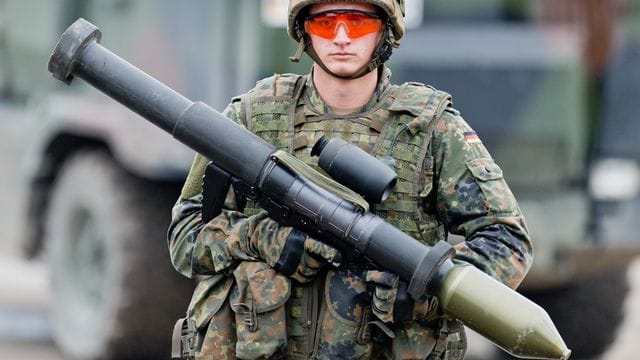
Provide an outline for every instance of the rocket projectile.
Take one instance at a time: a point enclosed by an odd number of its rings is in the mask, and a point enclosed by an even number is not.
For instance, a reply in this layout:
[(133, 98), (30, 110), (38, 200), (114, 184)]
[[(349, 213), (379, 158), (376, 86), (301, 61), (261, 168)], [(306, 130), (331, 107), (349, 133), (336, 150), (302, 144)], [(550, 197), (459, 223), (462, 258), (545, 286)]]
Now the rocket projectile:
[(446, 314), (461, 321), (467, 326), (493, 342), (507, 352), (516, 357), (532, 359), (568, 359), (571, 353), (545, 310), (530, 300), (472, 266), (455, 264), (441, 280), (437, 295), (442, 309)]

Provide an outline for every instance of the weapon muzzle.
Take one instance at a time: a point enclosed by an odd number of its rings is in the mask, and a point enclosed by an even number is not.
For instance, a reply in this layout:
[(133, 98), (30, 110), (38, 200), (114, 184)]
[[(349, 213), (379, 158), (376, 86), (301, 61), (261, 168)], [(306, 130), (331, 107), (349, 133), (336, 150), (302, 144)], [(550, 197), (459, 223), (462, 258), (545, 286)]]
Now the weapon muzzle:
[(261, 171), (269, 159), (269, 155), (274, 151), (274, 147), (201, 102), (193, 102), (142, 71), (99, 44), (102, 32), (95, 26), (80, 17), (62, 35), (52, 53), (49, 63), (49, 69), (54, 77), (68, 84), (77, 76), (172, 135), (178, 140), (215, 162), (227, 171), (252, 186), (256, 184)]
[(74, 77), (72, 73), (74, 62), (78, 55), (88, 43), (94, 41), (99, 42), (103, 33), (99, 30), (96, 26), (82, 18), (79, 18), (63, 33), (51, 54), (48, 65), (48, 69), (53, 75), (57, 79), (69, 85)]

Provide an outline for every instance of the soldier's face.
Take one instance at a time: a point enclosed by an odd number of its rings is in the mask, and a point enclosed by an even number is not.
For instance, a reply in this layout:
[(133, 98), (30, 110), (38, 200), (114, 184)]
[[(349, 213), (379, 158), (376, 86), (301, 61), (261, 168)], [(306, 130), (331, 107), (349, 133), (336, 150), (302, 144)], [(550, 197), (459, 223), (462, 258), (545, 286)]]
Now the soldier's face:
[[(330, 71), (337, 75), (343, 76), (347, 76), (351, 75), (364, 66), (370, 61), (377, 44), (382, 35), (382, 27), (380, 26), (373, 32), (362, 35), (349, 30), (349, 25), (344, 22), (338, 21), (335, 27), (333, 38), (326, 38), (331, 36), (326, 35), (322, 36), (315, 34), (308, 28), (309, 24), (306, 24), (308, 33), (315, 51), (320, 59)], [(334, 10), (352, 10), (371, 13), (376, 13), (377, 9), (374, 5), (357, 3), (327, 3), (325, 4), (315, 4), (310, 7), (309, 16)], [(354, 17), (353, 24), (358, 25), (358, 20)], [(338, 20), (344, 19), (341, 15)]]

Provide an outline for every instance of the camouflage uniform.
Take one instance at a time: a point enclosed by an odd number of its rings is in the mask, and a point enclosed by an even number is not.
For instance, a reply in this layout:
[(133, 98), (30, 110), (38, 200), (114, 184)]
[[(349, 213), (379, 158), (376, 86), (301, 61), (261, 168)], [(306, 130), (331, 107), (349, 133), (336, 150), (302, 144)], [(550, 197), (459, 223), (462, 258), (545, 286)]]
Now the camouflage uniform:
[[(434, 296), (414, 305), (409, 320), (394, 319), (393, 304), (398, 293), (397, 276), (355, 264), (339, 269), (320, 269), (317, 274), (310, 274), (311, 281), (303, 283), (277, 273), (265, 262), (268, 255), (256, 250), (257, 244), (288, 236), (292, 229), (279, 226), (251, 203), (243, 212), (238, 211), (232, 191), (227, 197), (223, 213), (206, 224), (201, 220), (202, 200), (201, 187), (186, 187), (174, 208), (169, 237), (170, 256), (177, 270), (188, 277), (202, 276), (188, 310), (198, 330), (197, 358), (334, 358), (455, 359), (464, 355), (464, 335), (457, 322), (444, 320), (437, 311), (437, 300)], [(390, 198), (375, 208), (376, 213), (390, 223), (423, 242), (432, 245), (448, 232), (465, 236), (465, 241), (456, 245), (456, 260), (470, 263), (513, 288), (520, 283), (531, 264), (531, 243), (522, 214), (501, 173), (474, 132), (451, 105), (448, 94), (420, 84), (409, 83), (398, 86), (390, 84), (390, 71), (382, 66), (375, 94), (360, 113), (342, 116), (334, 115), (316, 92), (310, 76), (277, 75), (263, 80), (249, 93), (235, 99), (223, 113), (279, 148), (288, 150), (310, 165), (315, 166), (309, 150), (320, 133), (350, 141), (380, 158), (389, 155), (394, 158), (399, 180)], [(197, 155), (187, 182), (201, 179), (207, 160)], [(309, 268), (320, 268), (322, 264), (314, 263)]]

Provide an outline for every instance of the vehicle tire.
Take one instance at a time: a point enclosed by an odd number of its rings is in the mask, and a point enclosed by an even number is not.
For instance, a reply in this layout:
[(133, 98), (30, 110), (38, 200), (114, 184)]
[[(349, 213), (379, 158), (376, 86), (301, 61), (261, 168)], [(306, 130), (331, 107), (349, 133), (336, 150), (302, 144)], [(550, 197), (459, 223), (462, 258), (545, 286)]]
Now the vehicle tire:
[(529, 298), (544, 308), (548, 312), (566, 343), (572, 351), (572, 359), (588, 359), (595, 358), (606, 350), (608, 346), (614, 341), (617, 329), (623, 320), (623, 310), (625, 298), (629, 291), (629, 284), (627, 276), (627, 265), (618, 269), (571, 285), (563, 288), (550, 291), (527, 294)]
[(170, 263), (166, 240), (166, 233), (170, 219), (170, 209), (178, 194), (177, 185), (153, 183), (136, 178), (118, 166), (106, 152), (94, 150), (77, 153), (66, 161), (55, 181), (46, 218), (45, 238), (52, 279), (52, 298), (51, 313), (54, 339), (66, 357), (77, 359), (130, 359), (169, 358), (172, 326), (174, 321), (184, 314), (193, 288), (193, 282), (178, 275)]

